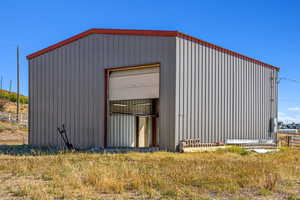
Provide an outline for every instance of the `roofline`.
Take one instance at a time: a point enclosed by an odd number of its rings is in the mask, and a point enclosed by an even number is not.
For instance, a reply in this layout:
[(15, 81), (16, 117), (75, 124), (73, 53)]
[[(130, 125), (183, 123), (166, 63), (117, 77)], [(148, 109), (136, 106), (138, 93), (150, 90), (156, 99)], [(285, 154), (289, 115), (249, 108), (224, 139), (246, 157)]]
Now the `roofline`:
[(53, 50), (60, 47), (75, 41), (92, 34), (101, 34), (120, 35), (132, 35), (151, 36), (156, 36), (173, 37), (177, 35), (177, 31), (164, 31), (144, 30), (138, 30), (118, 29), (90, 29), (67, 39), (57, 43), (46, 48), (31, 54), (27, 56), (27, 59), (32, 59), (45, 53)]
[(172, 31), (150, 30), (140, 30), (118, 29), (91, 29), (86, 31), (69, 38), (43, 49), (29, 55), (27, 57), (28, 60), (32, 59), (48, 52), (65, 45), (75, 41), (92, 34), (99, 34), (122, 35), (131, 35), (150, 36), (173, 37), (177, 37), (189, 40), (198, 43), (202, 45), (216, 50), (239, 58), (259, 65), (279, 71), (279, 68), (271, 65), (252, 58), (248, 57), (236, 52), (230, 50), (199, 39), (185, 34), (177, 31)]

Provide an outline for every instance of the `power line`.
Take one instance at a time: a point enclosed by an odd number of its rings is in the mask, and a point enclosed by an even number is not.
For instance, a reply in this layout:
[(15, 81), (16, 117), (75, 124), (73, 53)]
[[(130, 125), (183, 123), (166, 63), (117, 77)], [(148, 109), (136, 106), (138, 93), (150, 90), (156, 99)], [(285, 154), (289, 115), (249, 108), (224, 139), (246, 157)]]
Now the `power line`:
[(3, 76), (1, 76), (0, 88), (2, 91), (3, 87)]
[(9, 88), (9, 92), (12, 92), (12, 85), (13, 83), (11, 79), (10, 81)]
[(17, 46), (17, 59), (16, 57), (17, 61), (17, 122), (19, 122), (19, 117), (20, 107), (19, 103), (20, 105), (20, 94), (19, 96), (20, 90), (20, 70), (19, 55), (19, 46)]
[(296, 100), (298, 99), (279, 99), (280, 102), (285, 102), (296, 103), (300, 103), (300, 99)]
[(278, 83), (280, 83), (281, 80), (283, 80), (291, 82), (298, 84), (300, 84), (300, 81), (295, 79), (291, 79), (286, 77), (281, 77), (278, 79)]

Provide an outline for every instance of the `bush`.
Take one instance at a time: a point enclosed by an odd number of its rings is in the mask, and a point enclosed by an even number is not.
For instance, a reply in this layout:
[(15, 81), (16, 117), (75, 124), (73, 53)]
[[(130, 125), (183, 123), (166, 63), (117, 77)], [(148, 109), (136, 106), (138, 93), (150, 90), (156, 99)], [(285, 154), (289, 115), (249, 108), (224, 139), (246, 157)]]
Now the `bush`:
[(263, 196), (267, 196), (272, 195), (272, 191), (271, 191), (267, 189), (262, 189), (258, 191), (258, 195)]
[(234, 146), (229, 146), (224, 149), (220, 149), (219, 152), (227, 152), (236, 153), (242, 155), (247, 155), (251, 153), (252, 152), (250, 152), (243, 148), (238, 146), (236, 146), (232, 145)]
[(300, 197), (296, 196), (298, 195), (292, 194), (288, 196), (288, 200), (300, 200)]
[[(8, 100), (12, 102), (16, 102), (17, 100), (17, 93), (13, 92), (9, 92), (5, 90), (0, 90), (0, 99)], [(28, 97), (21, 95), (20, 96), (20, 103), (23, 104), (28, 104)]]

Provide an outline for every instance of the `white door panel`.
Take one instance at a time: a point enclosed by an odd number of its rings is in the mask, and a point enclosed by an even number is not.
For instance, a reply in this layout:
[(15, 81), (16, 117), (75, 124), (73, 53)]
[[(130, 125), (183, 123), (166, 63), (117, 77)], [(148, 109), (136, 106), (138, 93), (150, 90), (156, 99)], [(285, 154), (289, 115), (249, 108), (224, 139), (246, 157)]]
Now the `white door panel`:
[(140, 69), (134, 70), (120, 71), (112, 72), (109, 79), (109, 100), (123, 100), (140, 99), (144, 99), (159, 98), (159, 68), (153, 68), (149, 69)]

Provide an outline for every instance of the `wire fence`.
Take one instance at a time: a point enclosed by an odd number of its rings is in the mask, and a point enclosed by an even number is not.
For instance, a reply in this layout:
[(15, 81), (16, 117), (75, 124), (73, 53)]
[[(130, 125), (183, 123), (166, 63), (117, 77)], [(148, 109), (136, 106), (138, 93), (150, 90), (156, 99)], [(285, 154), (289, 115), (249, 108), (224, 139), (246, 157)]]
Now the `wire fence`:
[(279, 132), (278, 137), (279, 146), (284, 147), (289, 147), (293, 148), (300, 149), (300, 133), (297, 133), (281, 134)]
[(21, 124), (19, 125), (23, 125), (27, 127), (28, 127), (28, 114), (22, 114), (24, 113), (19, 114), (19, 123), (17, 120), (17, 114), (12, 113), (0, 112), (0, 120), (2, 121), (6, 121)]

